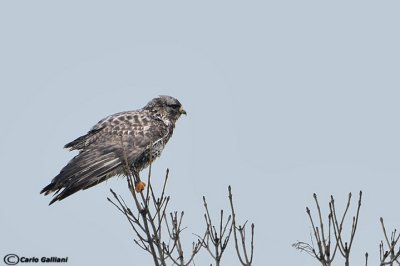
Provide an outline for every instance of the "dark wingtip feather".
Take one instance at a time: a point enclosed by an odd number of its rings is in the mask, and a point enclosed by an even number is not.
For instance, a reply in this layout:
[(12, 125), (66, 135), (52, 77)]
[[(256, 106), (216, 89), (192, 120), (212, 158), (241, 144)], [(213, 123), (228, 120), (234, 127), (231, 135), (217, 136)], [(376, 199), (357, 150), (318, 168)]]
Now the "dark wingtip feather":
[[(50, 201), (49, 205), (52, 205), (54, 202), (59, 201), (60, 201), (82, 189), (81, 187), (67, 187), (69, 188), (65, 188), (58, 194), (54, 195), (54, 198)], [(85, 189), (84, 187), (83, 189)]]
[(43, 194), (43, 192), (45, 196), (46, 195), (48, 194), (54, 189), (55, 183), (50, 183), (50, 184), (43, 188), (40, 192), (40, 194)]
[(48, 205), (50, 206), (51, 205), (55, 202), (59, 200), (57, 198), (53, 198), (55, 199), (52, 199)]
[[(49, 194), (52, 192), (56, 192), (54, 188), (55, 187), (55, 183), (50, 183), (50, 184), (43, 188), (40, 192), (40, 194), (48, 195)], [(57, 199), (58, 198), (54, 198), (49, 204), (50, 205), (54, 203)]]

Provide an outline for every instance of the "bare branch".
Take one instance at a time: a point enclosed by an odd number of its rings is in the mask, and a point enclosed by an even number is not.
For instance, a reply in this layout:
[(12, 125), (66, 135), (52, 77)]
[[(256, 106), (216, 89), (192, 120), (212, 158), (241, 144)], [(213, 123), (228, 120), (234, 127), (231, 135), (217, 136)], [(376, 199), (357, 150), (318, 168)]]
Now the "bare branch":
[[(252, 263), (254, 252), (254, 224), (251, 225), (250, 251), (246, 245), (246, 223), (242, 225), (236, 226), (236, 219), (231, 190), (229, 185), (229, 198), (231, 209), (231, 214), (226, 216), (225, 211), (221, 210), (219, 215), (218, 224), (214, 224), (209, 211), (205, 196), (203, 200), (205, 210), (204, 217), (206, 224), (206, 229), (203, 236), (194, 235), (198, 238), (192, 243), (189, 255), (185, 257), (184, 246), (181, 239), (181, 234), (185, 228), (183, 228), (183, 222), (184, 212), (167, 212), (170, 201), (170, 197), (166, 195), (166, 187), (169, 176), (169, 170), (167, 169), (164, 180), (163, 186), (161, 192), (157, 193), (153, 188), (152, 183), (152, 169), (150, 163), (147, 179), (147, 188), (142, 190), (138, 188), (141, 181), (139, 174), (135, 168), (129, 164), (125, 149), (123, 149), (124, 163), (124, 170), (130, 194), (134, 202), (133, 213), (122, 197), (117, 195), (112, 189), (113, 199), (107, 198), (119, 212), (125, 216), (129, 223), (135, 234), (134, 242), (143, 250), (151, 254), (155, 266), (166, 266), (166, 262), (171, 262), (173, 265), (184, 266), (194, 265), (194, 259), (203, 246), (214, 260), (217, 266), (219, 266), (222, 256), (228, 245), (232, 231), (235, 233), (235, 245), (239, 259), (243, 265), (250, 266)], [(238, 243), (239, 243), (238, 236), (239, 234), (242, 252), (239, 252)], [(121, 136), (121, 146), (124, 147), (123, 142)]]
[[(348, 266), (351, 249), (354, 239), (358, 223), (361, 205), (362, 193), (360, 190), (357, 210), (355, 216), (353, 216), (349, 242), (343, 242), (343, 232), (344, 222), (350, 206), (352, 193), (349, 194), (345, 210), (339, 222), (333, 196), (331, 196), (331, 201), (329, 202), (328, 229), (325, 228), (323, 217), (317, 196), (314, 192), (313, 196), (317, 210), (317, 214), (319, 219), (319, 227), (315, 225), (310, 209), (307, 206), (306, 211), (310, 221), (314, 238), (317, 244), (318, 250), (317, 252), (313, 246), (304, 242), (298, 242), (292, 245), (298, 250), (307, 252), (310, 255), (315, 258), (324, 266), (330, 266), (335, 258), (336, 252), (338, 249), (345, 260), (345, 265)], [(333, 226), (333, 232), (334, 238), (332, 239), (331, 229)], [(313, 243), (313, 238), (311, 238), (311, 243)]]
[[(251, 242), (250, 251), (250, 258), (248, 257), (247, 250), (245, 235), (246, 230), (245, 226), (247, 222), (242, 226), (240, 224), (237, 228), (236, 223), (236, 216), (233, 201), (233, 196), (231, 191), (231, 187), (229, 185), (228, 190), (228, 196), (231, 208), (232, 218), (232, 224), (234, 236), (235, 243), (235, 247), (240, 263), (244, 266), (249, 266), (252, 264), (254, 251), (254, 224), (252, 224), (251, 229), (251, 237), (250, 244)], [(237, 234), (239, 233), (240, 239), (242, 246), (243, 254), (240, 252), (239, 247)]]
[(393, 230), (389, 239), (384, 223), (383, 219), (381, 216), (380, 220), (382, 228), (388, 248), (386, 251), (384, 247), (383, 241), (381, 241), (380, 248), (380, 264), (381, 266), (386, 265), (391, 265), (391, 266), (396, 262), (399, 266), (400, 264), (400, 247), (396, 247), (397, 244), (400, 238), (400, 234), (398, 234), (396, 229)]

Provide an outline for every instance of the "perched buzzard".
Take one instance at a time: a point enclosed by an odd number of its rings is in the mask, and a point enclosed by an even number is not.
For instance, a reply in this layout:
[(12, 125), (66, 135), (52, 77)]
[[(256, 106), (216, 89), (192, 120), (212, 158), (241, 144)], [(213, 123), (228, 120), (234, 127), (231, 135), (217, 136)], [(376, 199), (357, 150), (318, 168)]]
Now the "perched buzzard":
[(126, 174), (127, 161), (133, 173), (137, 174), (146, 167), (156, 158), (160, 155), (165, 145), (172, 136), (176, 121), (181, 115), (186, 113), (178, 99), (168, 96), (161, 96), (150, 101), (144, 108), (134, 111), (121, 112), (107, 117), (98, 122), (88, 133), (65, 145), (69, 150), (78, 150), (79, 154), (72, 159), (49, 184), (40, 192), (46, 195), (55, 192), (54, 196), (49, 205), (63, 199), (80, 190), (84, 190), (102, 182), (113, 176)]

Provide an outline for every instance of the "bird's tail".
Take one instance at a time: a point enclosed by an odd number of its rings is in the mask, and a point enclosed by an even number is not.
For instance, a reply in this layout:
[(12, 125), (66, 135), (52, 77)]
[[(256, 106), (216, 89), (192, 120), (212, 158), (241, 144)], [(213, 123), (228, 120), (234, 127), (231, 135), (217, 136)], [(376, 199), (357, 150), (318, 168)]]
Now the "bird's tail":
[(61, 171), (56, 177), (54, 177), (50, 184), (43, 188), (40, 193), (46, 195), (55, 192), (54, 196), (49, 205), (55, 202), (63, 199), (71, 195), (80, 190), (84, 190), (104, 181), (113, 175), (113, 173), (117, 174), (118, 168), (122, 166), (120, 160), (113, 152), (102, 154), (98, 151), (90, 150), (82, 152), (73, 158)]

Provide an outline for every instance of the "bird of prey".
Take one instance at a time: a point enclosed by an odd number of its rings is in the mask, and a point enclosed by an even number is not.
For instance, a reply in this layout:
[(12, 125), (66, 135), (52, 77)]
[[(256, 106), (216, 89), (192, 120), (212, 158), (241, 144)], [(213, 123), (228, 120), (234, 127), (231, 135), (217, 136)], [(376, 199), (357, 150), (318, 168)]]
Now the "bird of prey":
[(113, 176), (123, 175), (127, 173), (127, 166), (136, 175), (160, 155), (164, 147), (172, 135), (176, 122), (181, 115), (186, 113), (179, 101), (171, 96), (160, 96), (151, 100), (146, 106), (139, 110), (122, 112), (111, 115), (101, 120), (86, 134), (63, 146), (71, 150), (78, 150), (79, 154), (74, 157), (47, 186), (42, 189), (41, 194), (55, 193), (49, 205), (65, 198), (78, 191), (87, 189), (104, 181)]

